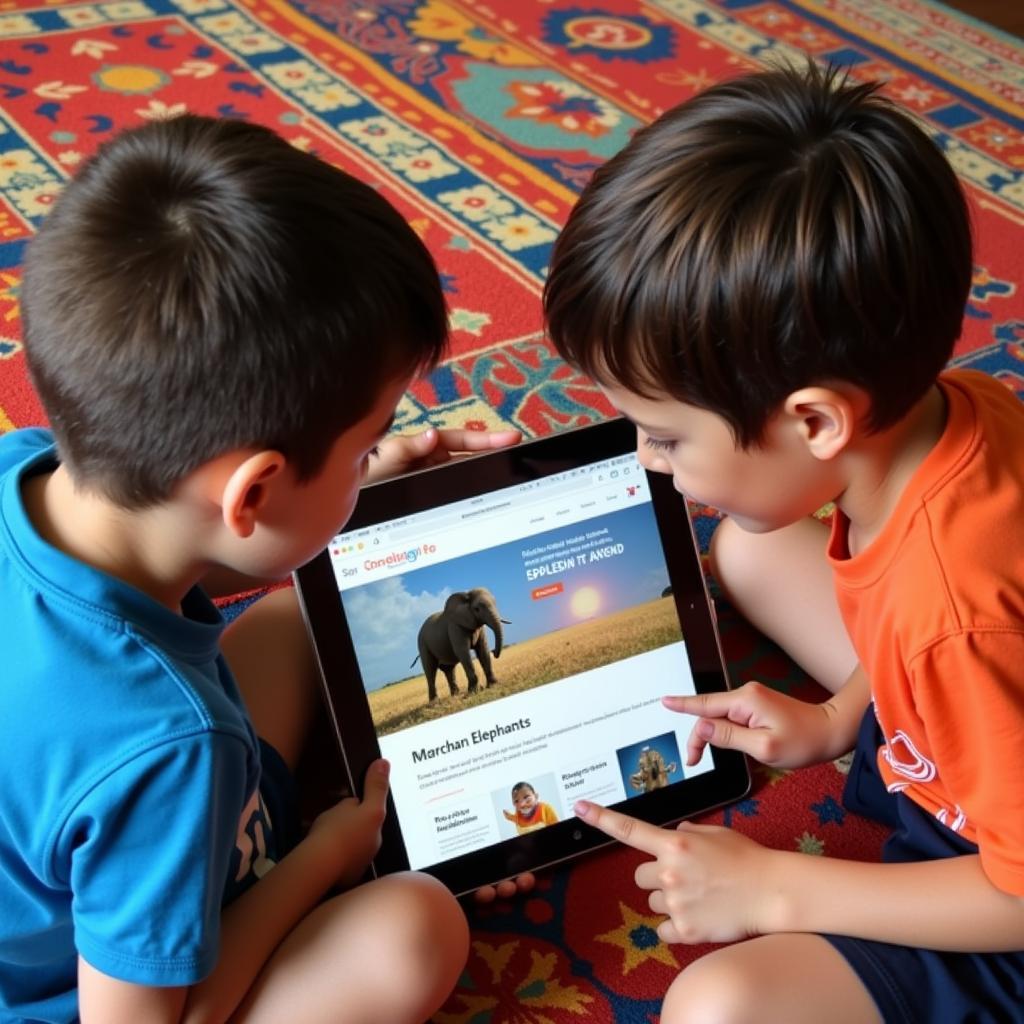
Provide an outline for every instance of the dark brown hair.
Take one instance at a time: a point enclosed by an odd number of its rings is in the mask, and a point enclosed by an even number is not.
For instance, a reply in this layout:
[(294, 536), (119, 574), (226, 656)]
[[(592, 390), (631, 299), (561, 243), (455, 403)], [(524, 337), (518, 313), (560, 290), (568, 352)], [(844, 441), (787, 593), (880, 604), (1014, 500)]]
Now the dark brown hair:
[(256, 124), (187, 115), (124, 132), (101, 149), (66, 188), (28, 249), (22, 295), (28, 366), (73, 479), (131, 509), (164, 500), (183, 477), (218, 454), (249, 446), (281, 450), (303, 480), (316, 476), (337, 437), (369, 412), (383, 384), (436, 363), (447, 343), (447, 315), (436, 268), (426, 248), (397, 212), (371, 188)]
[(718, 84), (663, 115), (593, 175), (556, 243), (544, 297), (549, 332), (561, 356), (595, 378), (649, 397), (667, 395), (722, 415), (742, 448), (758, 443), (768, 419), (794, 389), (840, 379), (861, 386), (872, 399), (869, 429), (879, 430), (898, 421), (925, 393), (952, 354), (971, 281), (972, 264), (969, 216), (958, 181), (940, 150), (909, 117), (877, 94), (877, 83), (851, 84), (842, 74), (810, 65), (805, 69), (779, 68)]

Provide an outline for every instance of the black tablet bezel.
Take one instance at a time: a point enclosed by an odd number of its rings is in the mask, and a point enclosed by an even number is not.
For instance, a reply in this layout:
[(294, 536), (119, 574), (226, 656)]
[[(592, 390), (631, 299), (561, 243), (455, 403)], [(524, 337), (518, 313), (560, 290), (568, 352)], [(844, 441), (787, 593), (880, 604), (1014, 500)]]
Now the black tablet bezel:
[[(636, 451), (636, 428), (619, 417), (365, 487), (346, 529), (346, 533), (447, 504)], [(361, 795), (366, 767), (381, 754), (328, 550), (295, 572), (296, 587), (319, 662), (324, 695), (341, 756), (342, 788)], [(687, 506), (667, 475), (646, 473), (652, 503), (697, 692), (727, 689), (728, 678)], [(422, 869), (459, 894), (516, 874), (545, 867), (609, 843), (605, 834), (573, 818)], [(742, 798), (750, 791), (750, 775), (744, 755), (716, 749), (713, 770), (613, 805), (640, 819), (662, 826)], [(373, 865), (377, 875), (410, 868), (393, 801), (389, 798), (381, 849)]]

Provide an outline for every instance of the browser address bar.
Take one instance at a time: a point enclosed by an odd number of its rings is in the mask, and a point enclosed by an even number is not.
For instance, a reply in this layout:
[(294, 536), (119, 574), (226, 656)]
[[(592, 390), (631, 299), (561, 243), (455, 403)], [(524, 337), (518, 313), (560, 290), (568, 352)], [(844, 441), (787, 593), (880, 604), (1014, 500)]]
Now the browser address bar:
[(410, 526), (386, 534), (388, 541), (397, 541), (429, 532), (430, 534), (489, 518), (494, 515), (512, 510), (525, 509), (548, 503), (552, 500), (591, 488), (595, 482), (593, 476), (588, 474), (570, 481), (557, 489), (553, 487), (536, 495), (525, 501), (520, 501), (515, 498), (498, 499), (479, 506), (440, 516), (436, 518), (428, 517)]

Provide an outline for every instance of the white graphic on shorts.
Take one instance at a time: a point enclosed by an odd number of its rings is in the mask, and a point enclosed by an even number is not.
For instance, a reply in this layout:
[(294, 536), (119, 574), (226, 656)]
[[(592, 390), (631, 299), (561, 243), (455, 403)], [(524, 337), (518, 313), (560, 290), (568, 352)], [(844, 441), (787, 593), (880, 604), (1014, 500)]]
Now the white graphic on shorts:
[(964, 812), (957, 804), (955, 807), (955, 817), (950, 822), (950, 810), (943, 808), (937, 811), (935, 816), (938, 821), (954, 832), (961, 832), (967, 820)]
[[(897, 730), (893, 738), (887, 742), (882, 755), (896, 774), (912, 782), (923, 783), (932, 781), (936, 776), (936, 769), (934, 764), (920, 753), (905, 732)], [(898, 751), (905, 752), (905, 759), (899, 757)], [(890, 785), (890, 791), (894, 791)]]

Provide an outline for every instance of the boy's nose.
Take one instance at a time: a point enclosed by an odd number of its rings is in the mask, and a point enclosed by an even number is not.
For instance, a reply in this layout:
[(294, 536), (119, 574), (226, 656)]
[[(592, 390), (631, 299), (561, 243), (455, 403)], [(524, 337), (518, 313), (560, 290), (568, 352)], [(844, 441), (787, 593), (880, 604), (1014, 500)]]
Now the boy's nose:
[(649, 471), (666, 474), (671, 474), (672, 470), (667, 460), (644, 443), (642, 438), (638, 434), (637, 458), (643, 468)]

